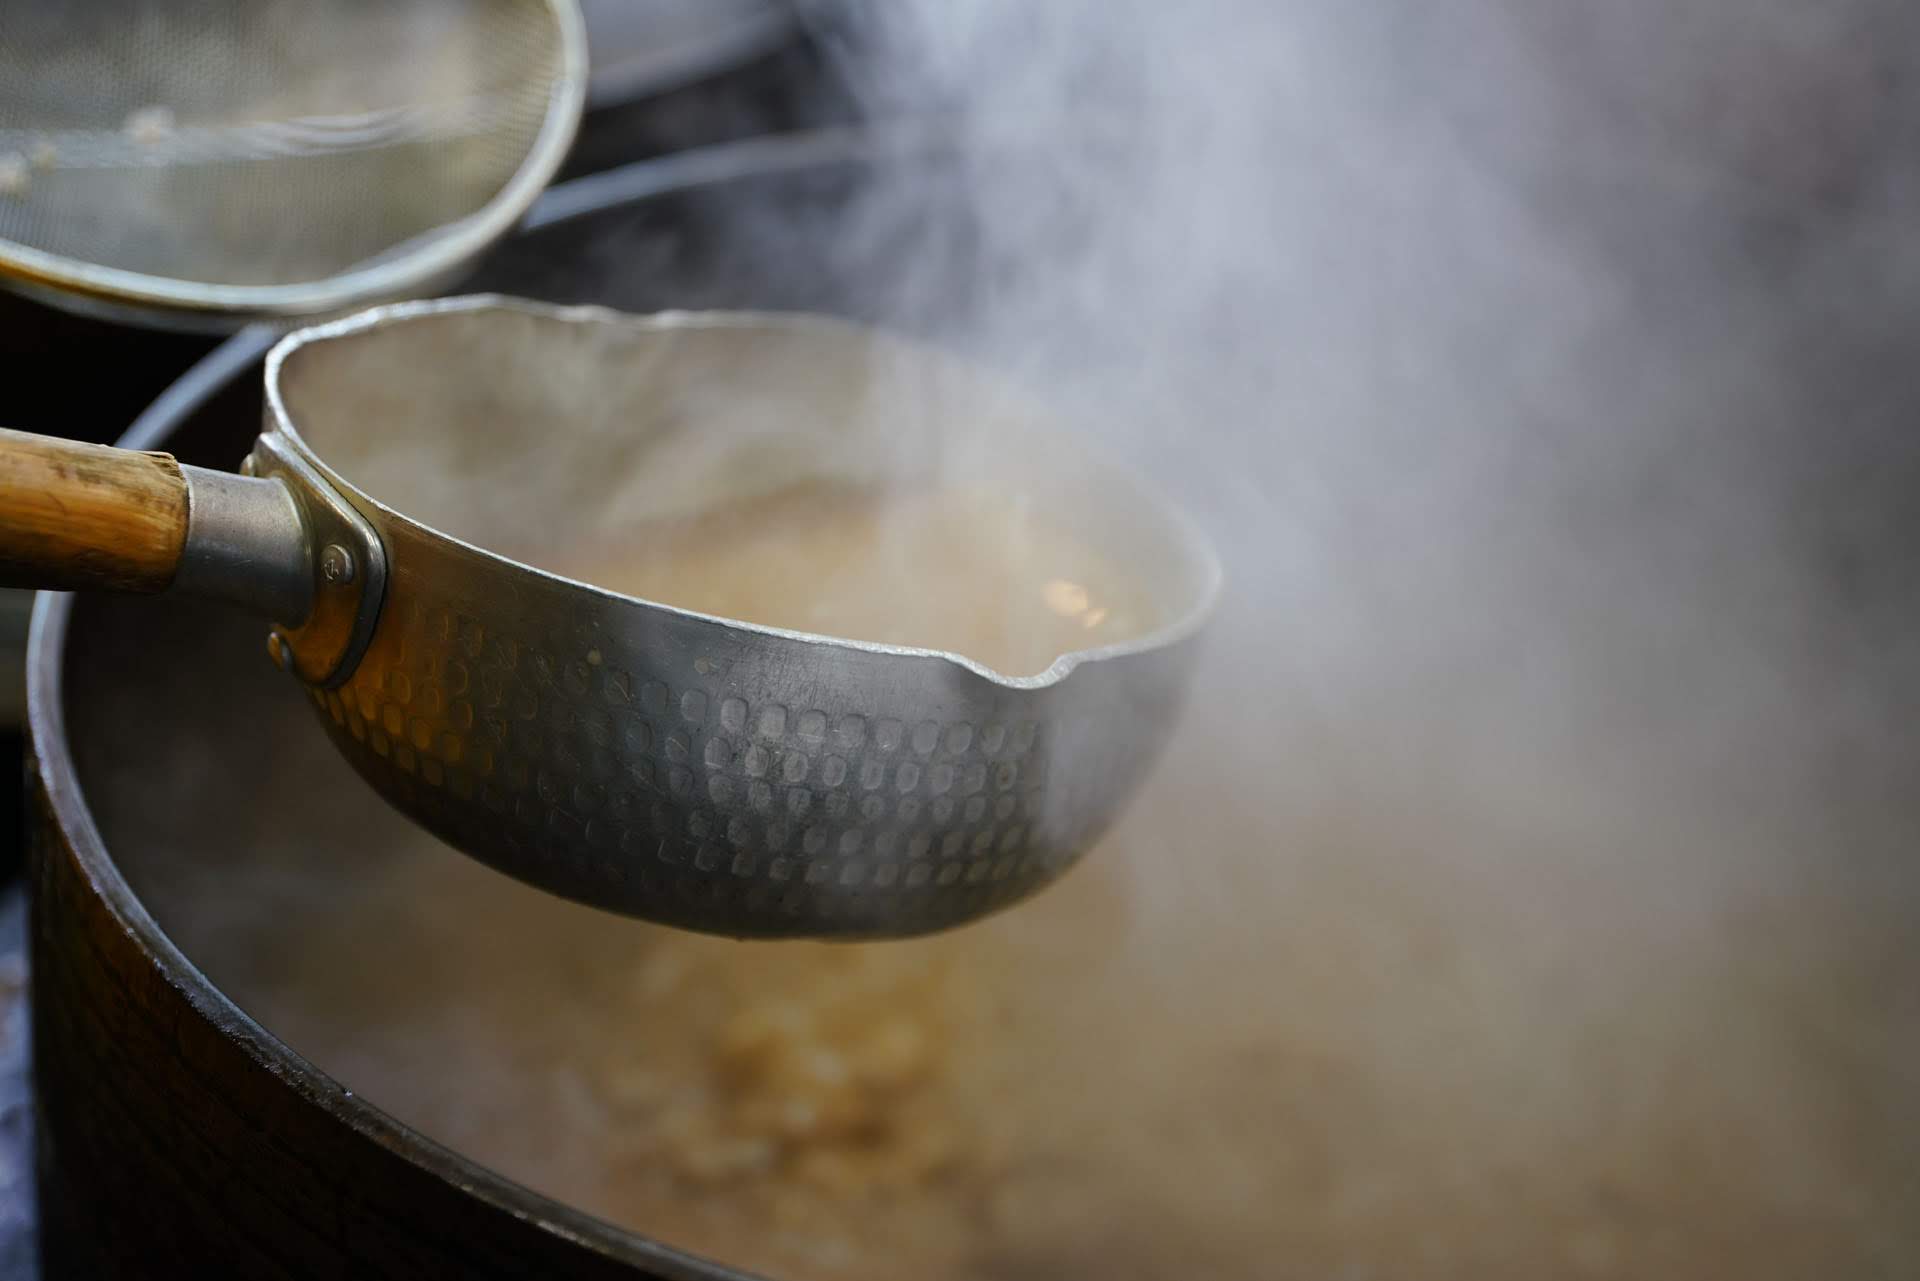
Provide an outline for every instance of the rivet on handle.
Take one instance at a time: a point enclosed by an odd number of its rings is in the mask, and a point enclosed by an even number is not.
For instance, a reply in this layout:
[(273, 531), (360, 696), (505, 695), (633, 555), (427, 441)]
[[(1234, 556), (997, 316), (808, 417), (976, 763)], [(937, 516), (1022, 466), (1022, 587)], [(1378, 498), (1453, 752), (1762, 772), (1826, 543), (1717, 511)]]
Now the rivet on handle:
[(320, 573), (327, 583), (338, 586), (352, 584), (356, 570), (352, 554), (340, 544), (329, 544), (323, 550), (320, 561)]

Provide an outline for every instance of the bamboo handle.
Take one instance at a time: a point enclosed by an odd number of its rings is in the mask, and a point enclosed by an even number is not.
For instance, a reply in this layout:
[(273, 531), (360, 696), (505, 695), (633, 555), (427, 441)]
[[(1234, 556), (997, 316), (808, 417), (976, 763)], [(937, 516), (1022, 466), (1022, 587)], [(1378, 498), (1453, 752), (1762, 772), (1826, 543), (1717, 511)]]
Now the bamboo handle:
[(94, 588), (142, 593), (163, 591), (174, 579), (186, 539), (189, 510), (188, 485), (177, 462), (168, 454), (138, 452), (0, 429), (0, 586), (31, 588)]

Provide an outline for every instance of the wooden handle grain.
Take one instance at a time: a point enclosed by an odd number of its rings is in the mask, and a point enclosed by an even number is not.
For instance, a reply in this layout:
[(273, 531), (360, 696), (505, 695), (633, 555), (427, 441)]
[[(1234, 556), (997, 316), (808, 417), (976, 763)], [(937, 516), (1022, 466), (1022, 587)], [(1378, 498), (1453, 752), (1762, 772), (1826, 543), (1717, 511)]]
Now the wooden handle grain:
[(136, 452), (0, 429), (0, 586), (31, 588), (91, 588), (144, 593), (163, 591), (174, 578), (186, 537), (189, 507), (187, 482), (170, 454)]

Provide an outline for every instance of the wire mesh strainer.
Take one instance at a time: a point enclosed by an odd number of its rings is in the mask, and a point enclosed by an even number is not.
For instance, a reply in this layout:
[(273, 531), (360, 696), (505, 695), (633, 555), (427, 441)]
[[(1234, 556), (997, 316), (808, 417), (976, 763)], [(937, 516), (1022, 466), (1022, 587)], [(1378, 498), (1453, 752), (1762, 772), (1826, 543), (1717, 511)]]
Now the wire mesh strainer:
[(82, 5), (38, 1), (0, 6), (0, 281), (70, 307), (217, 329), (255, 317), (312, 315), (425, 288), (446, 279), (512, 225), (556, 170), (577, 124), (585, 92), (585, 40), (573, 0), (272, 0), (110, 0)]

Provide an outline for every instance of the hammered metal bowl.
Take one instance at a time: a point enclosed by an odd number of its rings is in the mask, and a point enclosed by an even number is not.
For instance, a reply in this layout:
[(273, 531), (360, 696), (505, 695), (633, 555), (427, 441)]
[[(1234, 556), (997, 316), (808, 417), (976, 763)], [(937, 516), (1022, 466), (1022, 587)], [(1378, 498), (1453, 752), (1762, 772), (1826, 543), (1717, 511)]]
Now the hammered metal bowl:
[[(338, 749), (384, 797), (456, 847), (521, 880), (570, 898), (672, 925), (743, 937), (911, 936), (968, 921), (1030, 895), (1066, 870), (1104, 831), (1165, 742), (1182, 700), (1198, 631), (1219, 586), (1217, 563), (1187, 523), (1133, 478), (1038, 424), (1004, 392), (934, 353), (837, 321), (805, 316), (679, 313), (650, 318), (476, 297), (396, 306), (289, 336), (268, 357), (266, 447), (302, 458), (371, 525), (387, 569), (376, 625), (349, 678), (307, 689)], [(902, 395), (917, 406), (915, 439), (951, 455), (949, 424), (967, 423), (972, 453), (1017, 458), (1016, 483), (1126, 565), (1165, 607), (1166, 626), (1133, 642), (1066, 655), (1038, 676), (1004, 677), (961, 655), (854, 642), (711, 617), (595, 588), (533, 567), (541, 546), (620, 517), (745, 498), (803, 474), (865, 481), (926, 452), (899, 444)], [(700, 438), (735, 442), (697, 476), (633, 485), (691, 425)]]

